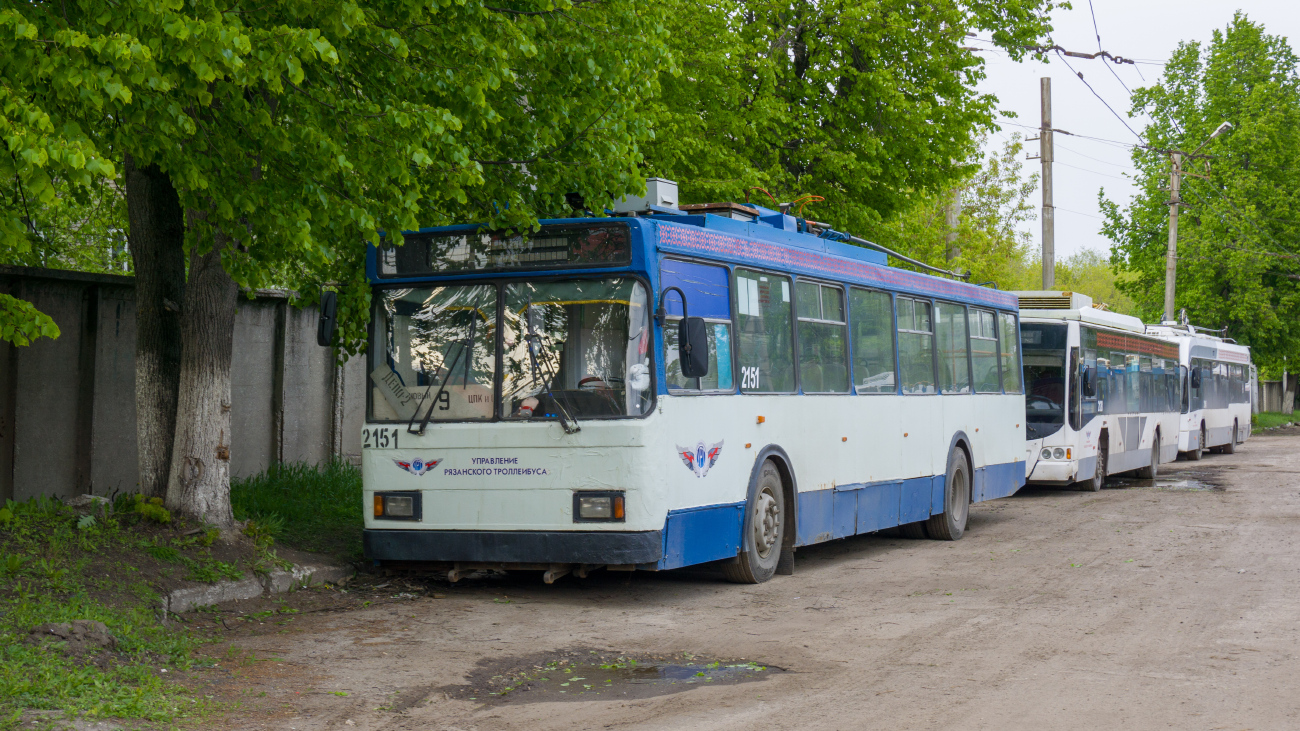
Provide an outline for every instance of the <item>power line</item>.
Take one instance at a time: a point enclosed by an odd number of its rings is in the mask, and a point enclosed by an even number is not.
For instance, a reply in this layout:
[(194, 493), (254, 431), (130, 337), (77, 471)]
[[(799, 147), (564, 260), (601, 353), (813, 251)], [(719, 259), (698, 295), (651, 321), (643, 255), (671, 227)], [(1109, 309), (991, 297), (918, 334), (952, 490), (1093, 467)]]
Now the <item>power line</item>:
[(1107, 219), (1103, 217), (1066, 208), (1058, 206), (1054, 206), (1054, 210), (1063, 211), (1103, 221)]
[(1104, 164), (1127, 169), (1131, 168), (1131, 164), (1119, 164), (1096, 158), (1060, 144), (1056, 143), (1058, 147), (1085, 158)]
[(1053, 161), (1058, 164), (1078, 170), (1106, 177), (1124, 181), (1131, 182), (1127, 179), (1122, 177), (1093, 170), (1058, 161)]
[(1125, 119), (1114, 110), (1105, 99), (1100, 96), (1086, 80), (1081, 72), (1076, 71), (1059, 51), (1058, 55), (1065, 64), (1084, 84), (1106, 107), (1132, 134), (1140, 140), (1143, 138), (1135, 131), (1132, 128)]

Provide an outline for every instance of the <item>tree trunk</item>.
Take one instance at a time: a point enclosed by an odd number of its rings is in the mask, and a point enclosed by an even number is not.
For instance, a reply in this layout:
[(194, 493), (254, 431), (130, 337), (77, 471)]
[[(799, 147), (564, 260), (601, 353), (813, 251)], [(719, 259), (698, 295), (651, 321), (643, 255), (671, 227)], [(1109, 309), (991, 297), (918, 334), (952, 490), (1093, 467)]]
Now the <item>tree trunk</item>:
[(218, 527), (228, 527), (234, 523), (230, 500), (231, 374), (233, 333), (238, 287), (222, 266), (221, 253), (228, 247), (229, 239), (218, 234), (215, 246), (205, 255), (191, 251), (188, 282), (182, 314), (183, 347), (172, 466), (165, 505), (169, 510)]
[(155, 166), (137, 167), (131, 157), (125, 158), (125, 184), (129, 226), (128, 239), (135, 274), (136, 328), (136, 375), (135, 379), (139, 480), (140, 491), (148, 496), (165, 495), (170, 473), (182, 350), (180, 308), (185, 290), (184, 215), (177, 193), (168, 176)]

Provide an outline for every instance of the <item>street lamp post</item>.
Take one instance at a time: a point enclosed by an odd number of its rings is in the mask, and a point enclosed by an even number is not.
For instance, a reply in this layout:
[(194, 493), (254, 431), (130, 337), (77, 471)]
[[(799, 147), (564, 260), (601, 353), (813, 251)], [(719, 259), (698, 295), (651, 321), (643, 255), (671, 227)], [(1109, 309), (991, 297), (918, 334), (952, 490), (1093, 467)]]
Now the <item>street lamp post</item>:
[[(1167, 323), (1173, 323), (1175, 319), (1175, 293), (1177, 250), (1178, 220), (1179, 208), (1181, 204), (1180, 189), (1184, 153), (1177, 151), (1170, 151), (1171, 160), (1168, 240), (1165, 279), (1164, 315), (1163, 320)], [(1192, 158), (1211, 141), (1227, 130), (1232, 128), (1231, 123), (1225, 121), (1187, 157)]]

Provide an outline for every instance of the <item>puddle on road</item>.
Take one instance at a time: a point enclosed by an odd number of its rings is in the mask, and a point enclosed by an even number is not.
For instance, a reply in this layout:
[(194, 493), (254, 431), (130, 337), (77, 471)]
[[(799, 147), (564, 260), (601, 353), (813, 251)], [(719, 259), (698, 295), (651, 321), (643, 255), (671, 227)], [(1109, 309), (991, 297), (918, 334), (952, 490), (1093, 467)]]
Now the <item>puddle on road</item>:
[(1124, 477), (1110, 477), (1107, 481), (1107, 487), (1112, 489), (1141, 488), (1180, 491), (1224, 491), (1223, 486), (1208, 479), (1203, 474), (1197, 477), (1177, 475), (1166, 477), (1159, 477), (1153, 480)]
[(724, 660), (708, 659), (688, 654), (657, 656), (612, 654), (588, 650), (563, 654), (481, 661), (480, 667), (467, 678), (469, 684), (442, 688), (449, 697), (488, 703), (517, 703), (574, 700), (621, 700), (643, 698), (679, 692), (706, 685), (730, 685), (761, 680), (783, 669), (743, 659)]

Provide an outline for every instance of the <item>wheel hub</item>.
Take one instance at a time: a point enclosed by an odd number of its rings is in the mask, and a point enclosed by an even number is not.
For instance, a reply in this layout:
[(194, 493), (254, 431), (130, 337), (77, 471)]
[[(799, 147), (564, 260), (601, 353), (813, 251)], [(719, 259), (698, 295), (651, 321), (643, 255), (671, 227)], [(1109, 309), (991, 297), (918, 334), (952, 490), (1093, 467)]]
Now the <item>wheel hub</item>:
[(774, 497), (768, 492), (764, 491), (759, 495), (755, 505), (754, 536), (754, 545), (760, 556), (767, 556), (779, 539), (780, 527), (780, 510)]

